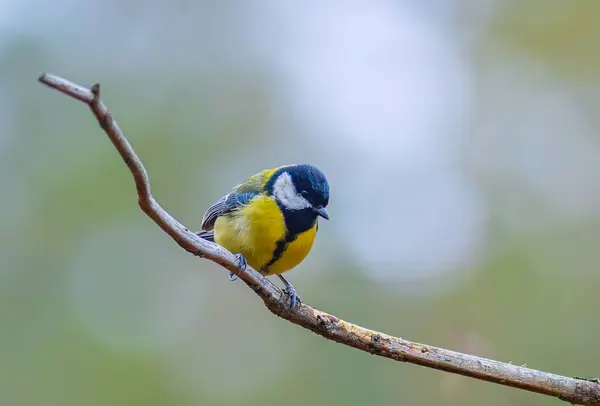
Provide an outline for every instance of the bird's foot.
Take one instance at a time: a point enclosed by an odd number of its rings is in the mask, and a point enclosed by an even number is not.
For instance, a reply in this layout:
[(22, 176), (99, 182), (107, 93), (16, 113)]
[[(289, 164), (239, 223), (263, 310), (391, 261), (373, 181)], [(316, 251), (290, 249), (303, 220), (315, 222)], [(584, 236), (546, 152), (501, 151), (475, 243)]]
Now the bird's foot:
[(247, 265), (247, 261), (245, 257), (240, 253), (239, 253), (235, 255), (236, 259), (236, 265), (239, 270), (237, 274), (230, 272), (229, 277), (229, 281), (234, 281), (238, 279), (240, 274), (243, 273), (246, 269)]
[(298, 302), (302, 302), (293, 285), (285, 278), (281, 275), (277, 275), (282, 281), (285, 285), (284, 293), (290, 297), (290, 306), (289, 310), (293, 309), (297, 304)]

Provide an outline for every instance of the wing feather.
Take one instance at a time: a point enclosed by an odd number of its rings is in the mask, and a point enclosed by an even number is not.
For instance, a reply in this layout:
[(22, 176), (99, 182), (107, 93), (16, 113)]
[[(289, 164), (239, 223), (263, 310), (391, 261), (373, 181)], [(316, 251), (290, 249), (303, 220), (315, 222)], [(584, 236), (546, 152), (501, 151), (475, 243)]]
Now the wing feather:
[(224, 196), (211, 206), (207, 210), (202, 219), (202, 230), (209, 231), (214, 228), (214, 224), (217, 218), (225, 214), (230, 213), (249, 203), (257, 194), (253, 192), (237, 193), (232, 192)]
[(214, 240), (214, 231), (201, 231), (196, 233), (199, 237), (212, 242), (216, 242)]
[(242, 183), (234, 187), (232, 192), (224, 196), (211, 206), (207, 210), (203, 217), (202, 224), (202, 230), (209, 231), (213, 229), (216, 219), (220, 216), (231, 212), (249, 203), (252, 198), (259, 194), (263, 193), (265, 185), (274, 173), (283, 167), (281, 167), (264, 170), (252, 176)]

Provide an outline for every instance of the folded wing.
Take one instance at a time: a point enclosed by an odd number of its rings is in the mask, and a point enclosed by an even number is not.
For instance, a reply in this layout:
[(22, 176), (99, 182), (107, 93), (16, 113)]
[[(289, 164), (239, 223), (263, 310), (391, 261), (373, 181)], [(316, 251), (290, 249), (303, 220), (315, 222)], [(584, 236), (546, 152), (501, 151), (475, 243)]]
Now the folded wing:
[(207, 210), (202, 219), (202, 230), (208, 231), (213, 230), (215, 222), (218, 217), (232, 212), (248, 204), (258, 193), (252, 192), (238, 193), (230, 193), (224, 196), (211, 206)]

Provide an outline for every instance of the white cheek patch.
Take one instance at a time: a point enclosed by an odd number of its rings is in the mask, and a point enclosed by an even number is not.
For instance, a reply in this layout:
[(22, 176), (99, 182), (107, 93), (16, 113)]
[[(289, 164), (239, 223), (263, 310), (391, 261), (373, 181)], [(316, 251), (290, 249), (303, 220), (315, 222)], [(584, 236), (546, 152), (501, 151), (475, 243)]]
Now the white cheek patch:
[(274, 184), (274, 196), (283, 206), (290, 210), (299, 210), (311, 207), (311, 204), (302, 196), (298, 194), (290, 176), (288, 172), (283, 172), (276, 180)]

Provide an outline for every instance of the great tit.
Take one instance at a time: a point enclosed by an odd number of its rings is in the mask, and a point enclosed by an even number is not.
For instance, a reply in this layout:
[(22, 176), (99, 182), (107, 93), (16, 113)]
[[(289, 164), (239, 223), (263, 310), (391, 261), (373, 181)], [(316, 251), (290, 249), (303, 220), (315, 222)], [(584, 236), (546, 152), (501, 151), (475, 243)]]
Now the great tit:
[(252, 176), (208, 208), (202, 219), (202, 231), (197, 233), (200, 237), (217, 243), (236, 255), (241, 273), (247, 263), (264, 275), (278, 275), (284, 284), (293, 309), (299, 298), (292, 284), (281, 275), (302, 262), (312, 248), (318, 228), (318, 217), (329, 219), (326, 207), (329, 201), (329, 185), (325, 176), (317, 167), (307, 164), (295, 164), (264, 170)]

